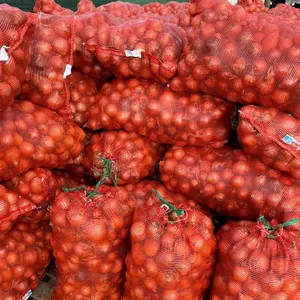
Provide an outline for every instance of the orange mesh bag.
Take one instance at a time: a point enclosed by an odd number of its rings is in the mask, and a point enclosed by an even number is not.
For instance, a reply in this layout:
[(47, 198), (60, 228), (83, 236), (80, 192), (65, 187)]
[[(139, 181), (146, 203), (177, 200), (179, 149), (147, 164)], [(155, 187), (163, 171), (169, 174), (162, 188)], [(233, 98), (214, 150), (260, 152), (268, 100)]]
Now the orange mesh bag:
[(158, 14), (156, 15), (166, 16), (171, 15), (171, 11), (169, 9), (166, 5), (158, 2), (151, 2), (149, 3), (148, 3), (143, 6), (144, 12), (149, 13)]
[(98, 30), (97, 34), (87, 42), (86, 46), (87, 50), (91, 51), (103, 65), (107, 69), (112, 72), (115, 76), (122, 78), (133, 77), (140, 78), (151, 79), (165, 83), (175, 76), (177, 69), (177, 64), (181, 56), (186, 40), (186, 35), (184, 31), (176, 25), (164, 22), (163, 20), (151, 19), (147, 20), (130, 20), (117, 26), (111, 26), (107, 28)]
[(160, 165), (161, 178), (167, 188), (171, 191), (180, 193), (196, 201), (205, 205), (224, 216), (232, 217), (236, 217), (248, 220), (254, 220), (259, 216), (264, 215), (270, 219), (276, 218), (281, 222), (294, 218), (300, 217), (300, 184), (291, 177), (286, 176), (280, 172), (269, 167), (263, 163), (258, 158), (247, 156), (243, 151), (225, 147), (217, 150), (206, 147), (201, 148), (191, 147), (178, 147), (174, 146), (169, 149)]
[(300, 13), (299, 9), (291, 6), (287, 4), (278, 4), (276, 7), (268, 11), (270, 15), (281, 16), (285, 18), (287, 18), (291, 20), (300, 20)]
[(9, 232), (5, 234), (0, 234), (0, 262), (1, 266), (0, 271), (1, 280), (0, 287), (0, 298), (7, 300), (21, 300), (28, 291), (37, 287), (40, 280), (45, 276), (45, 270), (51, 259), (51, 247), (50, 243), (51, 233), (51, 229), (47, 221), (36, 224), (24, 223), (20, 222), (15, 224)]
[(96, 11), (96, 8), (94, 4), (91, 0), (80, 0), (77, 5), (77, 10), (76, 15), (78, 15), (92, 12)]
[(264, 12), (268, 12), (268, 8), (264, 5), (264, 1), (262, 0), (238, 0), (238, 2), (237, 4), (245, 8), (246, 11), (250, 13)]
[(87, 122), (90, 108), (95, 104), (97, 92), (98, 92), (98, 86), (96, 81), (90, 77), (78, 71), (74, 71), (67, 79), (68, 83), (68, 87), (70, 91), (70, 106), (73, 116), (73, 120), (77, 125), (82, 126)]
[(99, 6), (96, 11), (104, 12), (108, 13), (111, 17), (118, 17), (123, 19), (128, 20), (132, 18), (135, 18), (144, 12), (142, 7), (141, 6), (137, 4), (119, 1), (115, 1), (113, 2)]
[(84, 300), (95, 299), (121, 299), (125, 277), (125, 257), (127, 253), (129, 244), (129, 233), (134, 211), (134, 202), (126, 191), (121, 187), (96, 186), (94, 192), (90, 190), (61, 193), (56, 199), (50, 212), (53, 234), (51, 242), (56, 262), (58, 282), (52, 299), (62, 300), (71, 298)]
[(70, 95), (66, 79), (71, 73), (73, 62), (74, 41), (75, 41), (74, 33), (76, 19), (72, 16), (48, 15), (39, 13), (35, 32), (32, 38), (31, 51), (31, 60), (30, 65), (26, 73), (26, 80), (22, 87), (22, 98), (55, 111), (65, 118), (72, 118), (71, 110), (69, 105)]
[(73, 15), (74, 13), (72, 10), (65, 8), (62, 7), (53, 0), (36, 0), (35, 5), (33, 9), (34, 12), (38, 13), (40, 12), (45, 13), (51, 15)]
[(57, 195), (61, 192), (63, 187), (69, 188), (73, 188), (79, 185), (84, 184), (85, 184), (85, 178), (82, 173), (80, 174), (78, 173), (73, 175), (73, 174), (68, 171), (56, 170), (54, 170), (53, 173), (57, 182), (57, 184), (56, 195)]
[(25, 75), (26, 69), (29, 65), (30, 61), (30, 55), (29, 51), (30, 39), (33, 33), (33, 24), (36, 19), (34, 15), (23, 12), (17, 8), (12, 7), (6, 4), (0, 4), (0, 110), (4, 109), (13, 103), (15, 97), (20, 93), (22, 84), (25, 79)]
[(198, 300), (203, 299), (206, 291), (210, 284), (210, 278), (213, 272), (215, 260), (216, 241), (213, 233), (214, 227), (210, 219), (198, 209), (181, 206), (176, 207), (164, 199), (157, 191), (153, 190), (152, 197), (157, 199), (150, 204), (140, 207), (135, 213), (134, 220), (131, 230), (131, 250), (126, 259), (126, 264), (127, 268), (124, 300), (131, 300), (144, 299), (159, 300), (163, 299)]
[(165, 7), (169, 10), (171, 14), (175, 15), (180, 12), (180, 11), (185, 10), (189, 8), (189, 3), (179, 2), (174, 1), (170, 1), (165, 4)]
[(281, 224), (274, 220), (269, 223), (265, 218), (260, 218), (258, 223), (246, 221), (231, 222), (223, 226), (216, 236), (219, 242), (218, 251), (218, 258), (215, 272), (213, 278), (213, 286), (210, 298), (212, 300), (237, 299), (251, 299), (255, 300), (264, 299), (282, 299), (295, 300), (299, 299), (300, 285), (300, 270), (299, 266), (300, 248), (300, 240), (297, 232), (289, 231), (289, 226), (299, 220), (294, 220)]
[(298, 179), (300, 179), (300, 156), (299, 152), (300, 148), (300, 120), (295, 118), (289, 114), (283, 113), (274, 108), (268, 108), (253, 106), (245, 106), (240, 110), (238, 130), (238, 138), (246, 153), (257, 156), (265, 163), (278, 170), (286, 172)]
[(103, 178), (104, 182), (112, 183), (120, 185), (137, 182), (142, 179), (153, 174), (156, 164), (163, 158), (164, 145), (156, 143), (136, 133), (129, 133), (125, 131), (106, 131), (92, 135), (90, 145), (85, 148), (85, 157), (83, 163), (84, 167), (90, 170), (91, 174), (96, 178)]
[(84, 141), (85, 135), (82, 129), (70, 120), (65, 120), (54, 112), (46, 108), (35, 105), (27, 101), (14, 102), (12, 106), (0, 113), (0, 180), (7, 180), (15, 176), (23, 173), (31, 168), (42, 167), (57, 168), (72, 164), (79, 164), (83, 158), (82, 153), (84, 146)]
[(296, 117), (300, 117), (300, 38), (300, 24), (292, 20), (263, 13), (249, 13), (240, 5), (231, 6), (227, 0), (210, 0), (201, 1), (190, 4), (190, 13), (196, 16), (192, 23), (192, 29), (187, 31), (188, 41), (178, 66), (178, 76), (171, 81), (171, 88), (176, 91), (201, 91), (208, 94), (225, 98), (231, 101), (248, 104), (255, 103), (268, 107), (274, 107), (282, 111), (290, 112)]
[(161, 143), (167, 143), (181, 145), (192, 145), (199, 146), (208, 144), (214, 147), (222, 147), (227, 141), (229, 133), (231, 129), (231, 117), (234, 111), (234, 106), (228, 102), (221, 99), (201, 94), (183, 93), (177, 93), (170, 90), (165, 85), (150, 81), (134, 79), (127, 80), (115, 80), (105, 84), (98, 95), (95, 104), (91, 109), (89, 118), (86, 126), (91, 129), (96, 130), (102, 128), (110, 130), (123, 128), (130, 132), (136, 132), (147, 137), (152, 140)]

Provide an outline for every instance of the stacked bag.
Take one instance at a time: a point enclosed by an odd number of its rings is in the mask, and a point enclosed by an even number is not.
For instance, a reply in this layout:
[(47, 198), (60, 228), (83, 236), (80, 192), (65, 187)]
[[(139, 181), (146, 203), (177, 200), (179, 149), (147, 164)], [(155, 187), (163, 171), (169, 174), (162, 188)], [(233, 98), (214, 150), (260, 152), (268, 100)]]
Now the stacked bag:
[(52, 300), (121, 300), (150, 300), (298, 299), (300, 291), (300, 154), (300, 38), (297, 9), (284, 5), (268, 10), (260, 0), (240, 0), (235, 6), (224, 0), (192, 0), (188, 3), (149, 3), (143, 6), (119, 1), (96, 7), (91, 0), (79, 0), (76, 13), (50, 0), (36, 0), (33, 13), (26, 13), (5, 4), (0, 6), (0, 136), (0, 297), (7, 300), (21, 300), (28, 291), (37, 287), (53, 254), (57, 272), (57, 283)]

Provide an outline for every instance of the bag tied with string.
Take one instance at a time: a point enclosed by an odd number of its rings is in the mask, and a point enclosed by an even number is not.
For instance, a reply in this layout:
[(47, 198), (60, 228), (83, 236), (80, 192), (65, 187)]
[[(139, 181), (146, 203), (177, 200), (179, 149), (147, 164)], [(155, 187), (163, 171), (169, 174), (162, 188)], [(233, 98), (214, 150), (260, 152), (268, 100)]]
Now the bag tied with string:
[(210, 300), (239, 299), (250, 299), (254, 300), (269, 299), (282, 299), (295, 300), (299, 299), (300, 289), (300, 238), (297, 231), (291, 231), (289, 227), (300, 221), (300, 219), (294, 219), (279, 225), (276, 219), (272, 219), (269, 223), (264, 217), (260, 217), (257, 223), (246, 221), (230, 222), (222, 227), (217, 236), (219, 244), (218, 249), (218, 260), (213, 278), (213, 285)]

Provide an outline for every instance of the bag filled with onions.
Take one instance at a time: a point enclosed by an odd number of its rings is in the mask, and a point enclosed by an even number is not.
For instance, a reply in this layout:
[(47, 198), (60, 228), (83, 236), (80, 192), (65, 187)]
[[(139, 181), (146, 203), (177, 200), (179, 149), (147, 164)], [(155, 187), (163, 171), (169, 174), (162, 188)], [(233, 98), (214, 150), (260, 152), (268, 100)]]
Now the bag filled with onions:
[(61, 6), (53, 0), (36, 0), (35, 5), (33, 9), (34, 12), (39, 13), (41, 12), (46, 14), (53, 15), (73, 15), (74, 13), (72, 10), (65, 8)]
[(264, 1), (262, 0), (238, 0), (237, 6), (238, 5), (239, 5), (245, 8), (246, 11), (250, 13), (267, 12), (268, 12), (269, 9), (264, 5)]
[(185, 10), (189, 8), (189, 4), (188, 2), (184, 2), (170, 1), (165, 4), (165, 7), (168, 8), (168, 9), (172, 15), (176, 15), (177, 14), (181, 11)]
[(176, 25), (164, 22), (163, 20), (152, 19), (142, 20), (137, 19), (127, 21), (121, 24), (98, 30), (96, 35), (86, 43), (86, 49), (95, 54), (100, 63), (117, 77), (124, 78), (133, 77), (140, 78), (151, 79), (165, 83), (176, 75), (177, 65), (186, 43), (186, 35), (184, 31)]
[(124, 300), (151, 299), (155, 300), (166, 299), (203, 299), (206, 291), (210, 284), (210, 278), (213, 272), (215, 260), (216, 241), (213, 233), (214, 227), (210, 219), (199, 209), (181, 205), (172, 204), (166, 201), (156, 190), (152, 190), (152, 192), (149, 196), (150, 199), (135, 212), (134, 220), (131, 229), (131, 250), (126, 259), (126, 265), (127, 267)]
[(83, 191), (63, 192), (56, 198), (50, 213), (53, 234), (51, 242), (56, 262), (58, 282), (52, 299), (62, 300), (71, 298), (84, 300), (95, 299), (121, 299), (125, 277), (125, 257), (129, 248), (129, 232), (132, 222), (135, 204), (124, 188), (119, 187), (99, 186), (99, 182), (95, 189), (82, 186)]
[(246, 153), (259, 157), (263, 162), (278, 170), (286, 172), (298, 179), (300, 179), (300, 156), (299, 152), (300, 148), (300, 120), (288, 114), (281, 112), (274, 108), (268, 108), (248, 105), (250, 106), (245, 106), (240, 110), (238, 130), (238, 138)]
[(0, 180), (7, 180), (15, 176), (23, 173), (32, 168), (42, 167), (55, 168), (61, 168), (68, 165), (80, 163), (83, 157), (84, 140), (85, 136), (83, 130), (70, 120), (65, 120), (54, 112), (46, 108), (35, 105), (27, 101), (19, 101), (0, 113)]
[(130, 132), (136, 132), (147, 137), (155, 142), (182, 145), (190, 145), (197, 146), (210, 145), (217, 148), (222, 146), (227, 142), (229, 133), (231, 129), (231, 117), (235, 110), (233, 105), (221, 99), (201, 94), (192, 93), (174, 92), (162, 84), (151, 81), (134, 79), (124, 80), (118, 79), (105, 84), (98, 95), (95, 103), (90, 110), (90, 114), (86, 126), (93, 130), (103, 128), (107, 130), (119, 129), (123, 128)]
[(268, 11), (270, 15), (281, 16), (285, 18), (287, 18), (291, 20), (300, 20), (300, 13), (299, 9), (288, 4), (277, 4), (276, 7)]
[(83, 163), (84, 167), (90, 170), (91, 174), (96, 178), (100, 178), (105, 175), (105, 182), (112, 184), (124, 185), (125, 184), (137, 182), (144, 178), (153, 174), (156, 165), (163, 157), (165, 146), (161, 144), (152, 141), (146, 137), (141, 136), (135, 132), (131, 133), (124, 131), (103, 131), (103, 132), (92, 135), (90, 143), (85, 149), (85, 157)]
[(165, 4), (157, 2), (151, 2), (149, 3), (148, 3), (143, 6), (144, 12), (149, 13), (157, 14), (158, 15), (163, 16), (167, 16), (172, 14), (170, 10)]
[(80, 0), (77, 5), (77, 10), (76, 15), (84, 14), (96, 11), (96, 8), (94, 4), (91, 0)]
[(58, 113), (65, 118), (71, 118), (72, 114), (69, 103), (70, 97), (70, 93), (66, 78), (71, 74), (73, 62), (73, 54), (75, 46), (75, 24), (76, 20), (74, 16), (50, 15), (39, 13), (36, 28), (32, 38), (31, 47), (31, 61), (26, 73), (26, 80), (22, 87), (22, 98), (31, 101), (32, 103), (47, 107)]
[(288, 227), (300, 221), (300, 219), (292, 219), (280, 225), (275, 218), (269, 222), (264, 217), (260, 217), (257, 223), (246, 221), (230, 222), (222, 227), (217, 236), (218, 244), (218, 257), (215, 272), (213, 278), (213, 285), (210, 298), (212, 300), (235, 299), (284, 299), (297, 300), (300, 292), (300, 270), (299, 266), (300, 248), (300, 239), (297, 231), (290, 231)]
[(282, 111), (289, 112), (296, 117), (300, 117), (300, 37), (300, 22), (264, 13), (248, 13), (241, 5), (231, 6), (227, 0), (209, 0), (207, 1), (196, 1), (190, 5), (190, 13), (195, 16), (192, 25), (192, 29), (187, 32), (188, 42), (184, 50), (183, 55), (178, 65), (178, 76), (173, 79), (170, 87), (176, 91), (201, 91), (208, 94), (225, 98), (231, 101), (248, 104), (255, 103), (268, 107), (274, 107)]
[(26, 13), (14, 7), (12, 7), (6, 4), (0, 4), (0, 82), (0, 111), (4, 109), (13, 103), (14, 99), (21, 91), (21, 86), (25, 79), (25, 74), (30, 62), (30, 54), (29, 50), (30, 40), (34, 30), (34, 24), (36, 21), (36, 17), (32, 14)]
[(221, 149), (214, 149), (207, 147), (198, 148), (194, 147), (180, 147), (174, 146), (169, 149), (160, 165), (161, 178), (167, 188), (171, 191), (180, 193), (200, 203), (205, 205), (224, 216), (241, 218), (248, 220), (254, 220), (259, 216), (264, 215), (269, 219), (275, 218), (280, 222), (284, 222), (290, 219), (300, 217), (300, 185), (295, 179), (269, 167), (257, 158), (246, 155), (242, 150), (233, 149), (229, 147), (224, 147)]
[(7, 300), (16, 300), (23, 299), (23, 297), (29, 290), (34, 289), (38, 286), (39, 282), (45, 275), (45, 270), (51, 259), (51, 251), (52, 251), (50, 243), (51, 233), (51, 229), (48, 222), (42, 222), (38, 224), (34, 224), (17, 222), (8, 233), (0, 234), (1, 263), (0, 274), (1, 279), (0, 288), (0, 298)]

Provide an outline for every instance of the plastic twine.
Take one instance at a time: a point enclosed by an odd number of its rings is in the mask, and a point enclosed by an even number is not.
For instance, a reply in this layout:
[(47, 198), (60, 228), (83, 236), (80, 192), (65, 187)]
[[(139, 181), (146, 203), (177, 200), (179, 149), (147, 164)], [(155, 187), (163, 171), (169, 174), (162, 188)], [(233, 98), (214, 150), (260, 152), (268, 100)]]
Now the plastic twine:
[[(101, 156), (100, 155), (99, 159), (101, 162), (100, 164), (98, 160), (96, 161), (98, 162), (94, 162), (93, 166), (93, 170), (97, 176), (102, 176), (96, 168), (100, 168), (103, 170), (103, 174), (101, 180), (104, 179), (111, 179), (113, 183), (114, 186), (117, 186), (117, 178), (116, 165), (114, 161), (105, 157)], [(103, 167), (100, 165), (103, 164)]]

